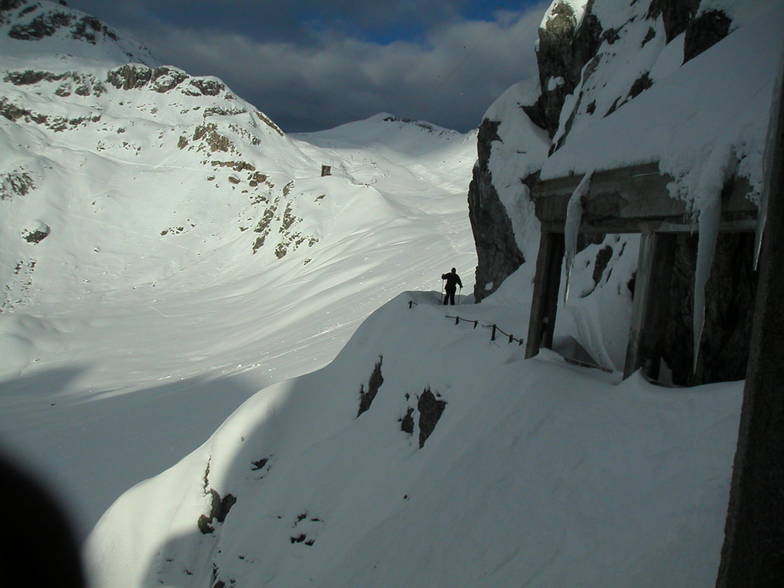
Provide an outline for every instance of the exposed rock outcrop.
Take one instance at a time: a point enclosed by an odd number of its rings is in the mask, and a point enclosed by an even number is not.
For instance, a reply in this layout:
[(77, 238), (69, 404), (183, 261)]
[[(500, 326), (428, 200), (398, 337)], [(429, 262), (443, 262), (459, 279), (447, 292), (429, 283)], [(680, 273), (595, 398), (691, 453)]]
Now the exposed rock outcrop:
[(52, 36), (61, 29), (67, 29), (68, 33), (72, 39), (83, 40), (95, 45), (98, 35), (107, 37), (113, 40), (117, 39), (116, 33), (104, 25), (96, 18), (89, 16), (76, 17), (72, 14), (65, 12), (50, 12), (33, 17), (29, 22), (12, 26), (8, 34), (13, 38), (19, 40), (28, 40), (33, 41)]
[(508, 214), (498, 196), (488, 164), (493, 141), (500, 140), (497, 134), (498, 122), (485, 119), (479, 129), (478, 138), (478, 148), (479, 158), (473, 170), (473, 178), (470, 184), (468, 193), (469, 215), (478, 257), (474, 292), (475, 300), (479, 301), (494, 291), (506, 277), (516, 270), (525, 260), (516, 243), (514, 232)]
[[(582, 69), (595, 55), (602, 41), (603, 29), (598, 19), (591, 11), (595, 0), (589, 0), (582, 21), (578, 23), (571, 6), (564, 2), (556, 2), (552, 11), (552, 16), (544, 22), (539, 31), (539, 45), (536, 55), (542, 94), (536, 105), (526, 111), (534, 122), (546, 130), (552, 138), (558, 130), (561, 111), (567, 96), (572, 93), (580, 81)], [(563, 80), (558, 84), (551, 84), (549, 80)]]
[(62, 43), (85, 44), (101, 48), (101, 58), (110, 63), (119, 64), (131, 62), (153, 63), (154, 60), (147, 49), (134, 41), (122, 39), (116, 31), (93, 16), (72, 8), (63, 0), (56, 2), (44, 2), (29, 0), (0, 0), (0, 25), (10, 25), (4, 33), (11, 39), (28, 44), (50, 44), (53, 53), (58, 53), (65, 61), (72, 61), (74, 56)]
[(5, 98), (0, 98), (0, 115), (11, 121), (16, 121), (20, 119), (27, 123), (37, 124), (45, 127), (55, 132), (59, 132), (78, 129), (90, 123), (94, 123), (101, 120), (101, 115), (85, 116), (70, 118), (57, 115), (48, 115), (18, 106), (10, 102)]
[(101, 96), (107, 90), (105, 85), (92, 74), (71, 71), (60, 73), (36, 70), (25, 70), (23, 71), (11, 71), (7, 73), (3, 81), (9, 82), (17, 86), (37, 85), (42, 82), (57, 83), (54, 94), (60, 97), (67, 97), (74, 93), (80, 96)]
[(6, 173), (0, 173), (0, 200), (9, 200), (17, 196), (24, 196), (36, 188), (36, 184), (30, 174), (22, 167)]
[(654, 19), (661, 16), (663, 20), (666, 34), (666, 40), (668, 43), (686, 30), (691, 20), (694, 16), (699, 6), (700, 0), (652, 0), (647, 14), (647, 18)]
[(427, 387), (419, 397), (417, 408), (420, 414), (419, 419), (419, 447), (422, 448), (427, 440), (434, 430), (447, 404), (446, 401), (440, 399)]
[(51, 228), (47, 225), (43, 223), (39, 223), (33, 228), (26, 229), (21, 233), (24, 240), (32, 244), (38, 244), (49, 236), (51, 232)]
[(215, 528), (212, 521), (223, 523), (230, 510), (237, 500), (235, 496), (229, 493), (222, 497), (216, 490), (210, 488), (211, 504), (209, 514), (200, 516), (197, 522), (197, 526), (202, 534), (209, 534), (214, 532)]
[[(140, 64), (127, 64), (109, 71), (107, 75), (107, 82), (116, 88), (126, 90), (148, 88), (160, 93), (165, 93), (176, 88), (182, 84), (181, 92), (190, 96), (216, 96), (225, 91), (226, 87), (223, 83), (211, 78), (191, 77), (181, 69), (169, 66), (151, 67)], [(182, 83), (188, 80), (188, 84)]]
[(367, 391), (362, 384), (359, 392), (360, 400), (357, 414), (356, 416), (358, 417), (369, 409), (384, 380), (381, 372), (381, 368), (383, 361), (383, 356), (379, 356), (379, 360), (375, 364), (367, 385)]
[(0, 0), (0, 24), (4, 24), (10, 20), (12, 16), (11, 13), (19, 8), (25, 4), (27, 0)]
[(717, 10), (709, 10), (700, 14), (689, 23), (686, 30), (684, 42), (684, 62), (692, 59), (718, 42), (729, 34), (732, 21), (724, 12)]

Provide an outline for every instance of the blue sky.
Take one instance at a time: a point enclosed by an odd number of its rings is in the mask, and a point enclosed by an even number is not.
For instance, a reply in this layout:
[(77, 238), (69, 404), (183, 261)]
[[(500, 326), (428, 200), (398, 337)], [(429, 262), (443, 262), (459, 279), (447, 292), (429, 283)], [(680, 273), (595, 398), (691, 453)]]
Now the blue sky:
[(511, 84), (536, 74), (534, 47), (538, 25), (549, 1), (521, 0), (406, 0), (395, 2), (291, 0), (279, 2), (244, 0), (67, 0), (70, 6), (93, 14), (114, 28), (143, 42), (162, 63), (176, 65), (195, 75), (216, 75), (226, 82), (238, 93), (291, 132), (324, 129), (383, 111), (464, 131), (477, 126), (490, 103)]

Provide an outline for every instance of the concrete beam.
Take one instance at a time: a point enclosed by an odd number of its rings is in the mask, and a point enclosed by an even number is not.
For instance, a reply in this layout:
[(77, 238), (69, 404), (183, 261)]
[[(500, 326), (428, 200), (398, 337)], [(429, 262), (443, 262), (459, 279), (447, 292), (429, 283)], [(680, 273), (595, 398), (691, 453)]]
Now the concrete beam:
[[(691, 222), (675, 222), (638, 218), (636, 219), (609, 219), (599, 222), (583, 219), (580, 228), (580, 233), (585, 235), (600, 234), (640, 234), (648, 232), (665, 233), (687, 233), (694, 234), (699, 232), (698, 224)], [(742, 232), (755, 232), (757, 225), (757, 218), (743, 218), (736, 220), (726, 220), (720, 223), (719, 232), (735, 233)], [(549, 222), (542, 225), (542, 230), (554, 233), (564, 233), (564, 223)]]
[[(656, 163), (652, 163), (594, 172), (589, 192), (584, 199), (583, 224), (584, 232), (641, 232), (639, 225), (646, 222), (657, 222), (670, 226), (683, 225), (690, 228), (694, 225), (685, 202), (671, 197), (667, 186), (674, 178), (660, 172)], [(582, 178), (582, 174), (538, 181), (532, 191), (537, 216), (543, 224), (564, 224), (568, 200)], [(752, 188), (745, 178), (734, 178), (725, 188), (722, 197), (723, 218), (727, 221), (743, 221), (756, 218), (756, 206), (746, 198)]]

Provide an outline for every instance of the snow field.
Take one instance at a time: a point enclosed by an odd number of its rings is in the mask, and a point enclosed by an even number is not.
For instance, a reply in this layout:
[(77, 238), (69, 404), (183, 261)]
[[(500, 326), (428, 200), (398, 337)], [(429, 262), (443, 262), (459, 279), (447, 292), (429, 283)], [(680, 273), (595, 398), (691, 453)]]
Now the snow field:
[[(0, 173), (29, 172), (36, 188), (24, 197), (0, 201), (1, 278), (10, 288), (0, 300), (0, 433), (4, 446), (32, 464), (71, 507), (82, 538), (105, 511), (86, 544), (95, 586), (212, 585), (218, 580), (256, 586), (520, 586), (712, 586), (718, 563), (741, 393), (740, 382), (669, 391), (619, 376), (628, 328), (629, 281), (637, 258), (635, 239), (612, 237), (575, 255), (569, 300), (560, 304), (556, 348), (578, 343), (610, 373), (570, 366), (552, 352), (524, 362), (521, 348), (443, 317), (456, 312), (526, 337), (534, 262), (527, 263), (480, 306), (433, 307), (440, 273), (456, 265), (469, 293), (474, 257), (464, 195), (475, 156), (475, 138), (385, 114), (320, 133), (284, 137), (226, 88), (212, 97), (146, 88), (54, 98), (55, 83), (17, 86), (3, 80), (3, 94), (16, 103), (64, 120), (102, 116), (61, 132), (28, 121), (0, 123), (0, 147), (8, 157)], [(780, 8), (743, 9), (742, 27), (710, 51), (681, 67), (682, 38), (664, 46), (662, 22), (627, 21), (639, 9), (619, 0), (601, 3), (600, 21), (619, 28), (619, 38), (583, 89), (596, 91), (596, 118), (583, 116), (589, 105), (572, 96), (562, 114), (561, 137), (573, 108), (579, 111), (565, 145), (547, 159), (547, 140), (522, 117), (520, 107), (537, 99), (538, 83), (515, 85), (487, 112), (501, 120), (489, 165), (525, 257), (534, 260), (539, 231), (519, 179), (543, 165), (543, 177), (657, 158), (676, 179), (672, 189), (706, 212), (724, 174), (734, 169), (758, 186), (761, 136), (773, 75), (754, 54), (780, 47)], [(104, 80), (107, 69), (128, 61), (123, 49), (92, 59), (68, 39), (46, 40), (24, 56), (0, 34), (4, 70), (80, 71)], [(428, 387), (446, 407), (432, 434), (420, 449), (419, 397)], [(369, 411), (356, 418), (359, 396), (380, 356), (384, 382)], [(601, 118), (646, 70), (654, 85)], [(609, 246), (612, 265), (596, 277), (597, 252)], [(19, 237), (46, 225), (52, 234), (36, 245)], [(742, 72), (736, 85), (725, 86), (727, 63)], [(587, 2), (569, 0), (579, 22)], [(319, 177), (322, 164), (332, 165), (333, 176)], [(701, 228), (710, 234), (709, 218), (700, 211)], [(411, 410), (413, 433), (401, 430)], [(265, 180), (251, 180), (250, 163)]]
[[(519, 346), (489, 341), (489, 333), (444, 318), (445, 308), (428, 305), (435, 293), (402, 294), (371, 315), (331, 364), (319, 371), (263, 390), (244, 403), (205, 444), (175, 467), (129, 491), (104, 515), (87, 543), (98, 586), (197, 585), (216, 566), (218, 578), (241, 585), (334, 586), (530, 585), (689, 586), (710, 584), (717, 569), (741, 391), (737, 382), (676, 391), (654, 387), (635, 376), (622, 383), (612, 374), (570, 366), (550, 351), (524, 362)], [(417, 424), (412, 435), (402, 431), (400, 421), (412, 407), (427, 386), (446, 406), (434, 431), (420, 450)], [(237, 500), (212, 534), (202, 534), (195, 523), (211, 502), (207, 488)], [(369, 410), (357, 418), (360, 385), (365, 385), (380, 355), (383, 382)], [(493, 316), (484, 306), (463, 305), (446, 310), (483, 321)], [(413, 296), (420, 303), (410, 311), (406, 303)]]
[[(437, 287), (441, 273), (456, 265), (469, 287), (475, 260), (464, 197), (475, 149), (470, 135), (373, 119), (343, 128), (342, 151), (317, 147), (318, 134), (303, 138), (284, 138), (252, 117), (218, 126), (242, 149), (241, 154), (178, 149), (178, 136), (192, 138), (194, 125), (202, 123), (203, 99), (132, 89), (113, 102), (100, 97), (116, 115), (104, 115), (97, 127), (52, 133), (30, 124), (0, 125), (0, 138), (35, 179), (36, 188), (26, 196), (1, 201), (0, 234), (7, 245), (0, 253), (9, 290), (7, 312), (0, 314), (0, 432), (4, 447), (32, 465), (40, 475), (55, 486), (72, 509), (80, 535), (85, 537), (103, 511), (128, 487), (171, 466), (204, 441), (236, 406), (263, 387), (321, 367), (331, 360), (363, 318), (403, 289)], [(284, 241), (285, 211), (290, 204), (293, 231), (319, 239), (312, 247), (306, 243), (278, 258), (275, 244)], [(254, 187), (247, 180), (248, 171), (202, 164), (206, 160), (250, 162), (268, 178)], [(52, 227), (50, 235), (35, 246), (19, 238), (19, 230), (40, 221)], [(266, 244), (253, 254), (256, 225), (269, 207), (274, 209)], [(103, 136), (118, 136), (142, 146), (139, 152), (110, 146)], [(229, 124), (261, 136), (260, 146), (240, 143), (244, 135)], [(413, 162), (443, 162), (426, 173), (411, 174)], [(333, 177), (319, 177), (321, 163), (338, 162)], [(371, 186), (359, 181), (370, 170), (378, 176)], [(397, 150), (417, 145), (416, 156)]]

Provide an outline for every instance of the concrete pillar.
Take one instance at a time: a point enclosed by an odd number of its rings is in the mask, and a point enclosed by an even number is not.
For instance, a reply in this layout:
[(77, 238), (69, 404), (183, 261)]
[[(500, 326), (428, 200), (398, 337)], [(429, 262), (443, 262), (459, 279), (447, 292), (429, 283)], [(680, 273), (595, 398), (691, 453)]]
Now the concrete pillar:
[(783, 86), (777, 117), (771, 123), (778, 126), (772, 136), (771, 181), (768, 196), (767, 221), (760, 264), (743, 403), (721, 562), (716, 585), (721, 588), (780, 586), (784, 575), (784, 316), (781, 307), (784, 296), (784, 274), (781, 270), (781, 261), (784, 257), (784, 107), (784, 90)]
[(562, 233), (548, 232), (543, 230), (540, 239), (540, 244), (537, 263), (525, 358), (534, 357), (542, 346), (549, 348), (552, 346), (560, 284), (561, 268), (564, 252), (564, 237)]

